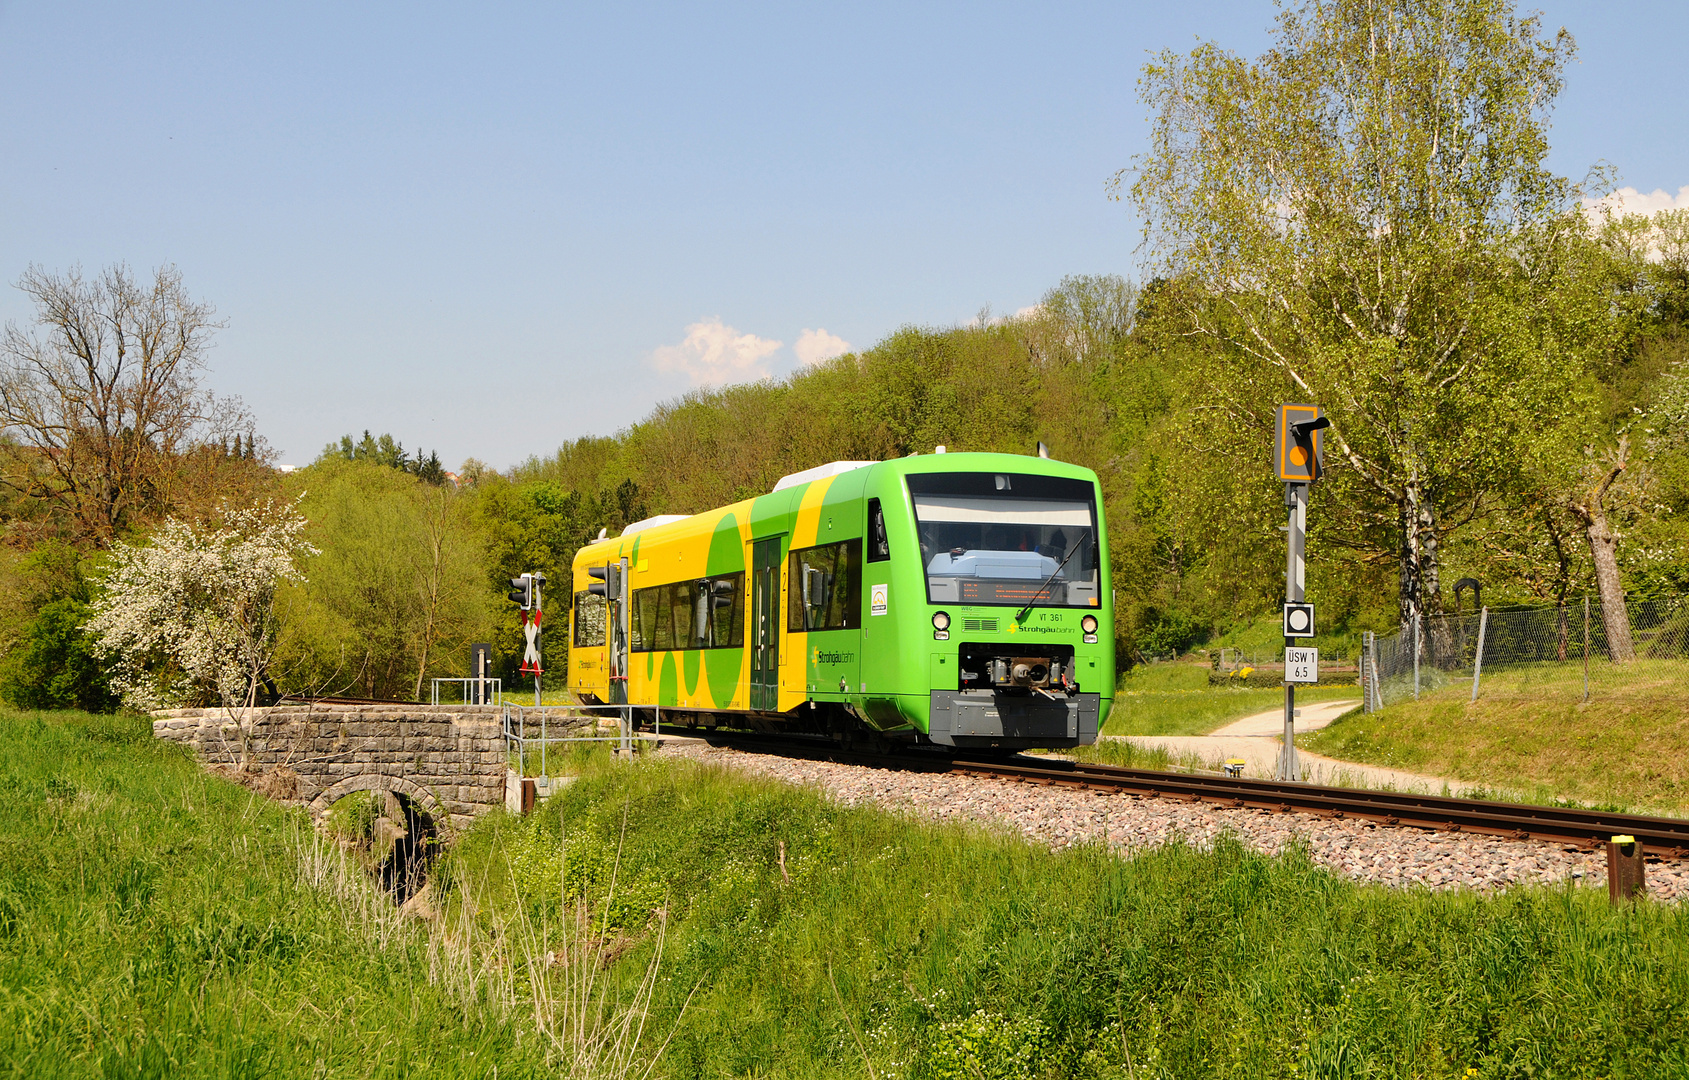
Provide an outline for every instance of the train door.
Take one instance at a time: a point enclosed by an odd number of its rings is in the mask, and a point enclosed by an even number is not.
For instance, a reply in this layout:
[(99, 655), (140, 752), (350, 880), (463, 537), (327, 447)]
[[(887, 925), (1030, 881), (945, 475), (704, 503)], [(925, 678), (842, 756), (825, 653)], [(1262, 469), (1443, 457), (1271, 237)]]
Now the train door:
[(754, 541), (752, 563), (752, 645), (750, 705), (752, 710), (777, 711), (780, 619), (780, 581), (782, 536)]
[(629, 560), (624, 558), (619, 563), (617, 594), (608, 606), (608, 634), (609, 704), (625, 704), (629, 703), (628, 688), (629, 659), (628, 654), (628, 633), (630, 628), (629, 587)]

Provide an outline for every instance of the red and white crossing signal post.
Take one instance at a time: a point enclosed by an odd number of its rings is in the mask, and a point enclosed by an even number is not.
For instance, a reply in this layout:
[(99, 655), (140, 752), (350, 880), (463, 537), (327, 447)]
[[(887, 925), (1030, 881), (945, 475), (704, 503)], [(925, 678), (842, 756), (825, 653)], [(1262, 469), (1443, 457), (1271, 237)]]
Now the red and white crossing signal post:
[(542, 672), (541, 634), (543, 615), (542, 587), (546, 579), (542, 573), (531, 572), (509, 579), (512, 588), (507, 597), (516, 604), (522, 613), (522, 623), (524, 638), (524, 651), (520, 672), (534, 676), (535, 707), (541, 705), (541, 678)]

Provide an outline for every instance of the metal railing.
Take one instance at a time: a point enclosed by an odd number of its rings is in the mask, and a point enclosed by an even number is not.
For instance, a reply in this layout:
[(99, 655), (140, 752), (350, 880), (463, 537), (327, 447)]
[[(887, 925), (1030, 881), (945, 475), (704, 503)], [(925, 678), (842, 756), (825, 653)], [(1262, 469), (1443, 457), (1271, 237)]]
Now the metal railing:
[[(508, 764), (514, 751), (516, 772), (525, 776), (531, 747), (538, 747), (540, 775), (548, 775), (547, 748), (552, 745), (576, 743), (613, 743), (620, 754), (631, 754), (635, 740), (658, 739), (661, 733), (661, 709), (655, 710), (652, 734), (647, 737), (634, 735), (633, 705), (578, 705), (559, 707), (539, 707), (504, 704), (503, 729)], [(551, 735), (551, 728), (560, 726), (565, 732), (578, 730), (583, 720), (596, 721), (611, 717), (618, 721), (617, 733), (613, 735)], [(538, 735), (529, 733), (537, 726)]]
[(503, 705), (502, 690), (502, 680), (498, 678), (489, 678), (481, 679), (471, 678), (435, 678), (431, 680), (431, 705), (441, 705), (441, 685), (460, 687), (459, 701), (447, 703), (480, 704)]
[(1594, 695), (1671, 684), (1689, 676), (1689, 595), (1628, 598), (1622, 618), (1614, 618), (1611, 636), (1600, 602), (1588, 597), (1574, 604), (1505, 610), (1482, 609), (1471, 615), (1428, 615), (1391, 635), (1367, 634), (1362, 657), (1362, 689), (1368, 712), (1397, 702), (1457, 688), (1473, 702), (1484, 694), (1513, 694), (1587, 701)]

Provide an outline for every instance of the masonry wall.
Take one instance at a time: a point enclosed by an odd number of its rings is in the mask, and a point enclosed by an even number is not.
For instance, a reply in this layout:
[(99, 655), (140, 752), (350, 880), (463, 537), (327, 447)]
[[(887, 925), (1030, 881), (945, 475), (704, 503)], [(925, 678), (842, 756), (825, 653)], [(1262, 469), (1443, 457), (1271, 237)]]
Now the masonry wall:
[[(410, 795), (437, 816), (446, 814), (457, 826), (504, 802), (506, 759), (498, 706), (362, 705), (327, 705), (317, 704), (252, 709), (247, 720), (252, 764), (265, 771), (283, 765), (298, 774), (301, 798), (320, 814), (342, 796), (358, 790), (383, 790)], [(204, 760), (233, 763), (239, 759), (239, 733), (228, 712), (220, 708), (168, 710), (154, 715), (154, 736), (193, 746)]]

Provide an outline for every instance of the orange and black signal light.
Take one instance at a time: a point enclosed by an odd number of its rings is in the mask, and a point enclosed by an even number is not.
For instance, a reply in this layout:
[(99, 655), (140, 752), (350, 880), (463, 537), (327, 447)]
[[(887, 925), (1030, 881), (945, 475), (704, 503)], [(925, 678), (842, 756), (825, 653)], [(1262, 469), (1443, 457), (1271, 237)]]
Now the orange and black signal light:
[(513, 588), (508, 594), (509, 599), (517, 605), (523, 611), (531, 610), (533, 606), (533, 588), (534, 584), (533, 575), (525, 573), (519, 577), (514, 577), (509, 580)]
[(1331, 425), (1320, 406), (1309, 404), (1280, 404), (1275, 445), (1275, 460), (1279, 479), (1288, 482), (1310, 484), (1318, 480), (1323, 472), (1323, 439), (1320, 432)]

